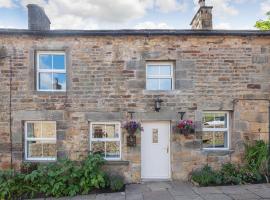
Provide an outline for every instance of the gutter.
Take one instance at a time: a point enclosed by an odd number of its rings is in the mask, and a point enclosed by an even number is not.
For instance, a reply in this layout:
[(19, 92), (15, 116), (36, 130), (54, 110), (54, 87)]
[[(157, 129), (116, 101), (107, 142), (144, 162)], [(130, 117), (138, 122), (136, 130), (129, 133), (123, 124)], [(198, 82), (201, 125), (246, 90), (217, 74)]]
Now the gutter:
[(112, 36), (116, 37), (123, 36), (245, 36), (270, 36), (270, 31), (250, 30), (193, 30), (189, 29), (185, 30), (179, 29), (153, 29), (151, 30), (147, 29), (135, 30), (131, 29), (113, 30), (39, 30), (17, 29), (0, 29), (0, 36), (3, 35), (10, 36), (14, 35), (19, 36), (25, 35), (34, 36), (44, 36), (42, 37), (49, 36), (61, 37), (70, 36)]

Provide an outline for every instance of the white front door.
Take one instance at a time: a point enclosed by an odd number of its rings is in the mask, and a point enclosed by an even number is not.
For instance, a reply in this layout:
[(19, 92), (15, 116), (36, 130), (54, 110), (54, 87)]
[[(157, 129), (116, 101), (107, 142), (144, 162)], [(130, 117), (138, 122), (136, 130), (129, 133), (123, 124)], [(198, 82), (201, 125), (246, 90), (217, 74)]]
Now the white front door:
[(142, 124), (144, 130), (141, 136), (141, 175), (142, 179), (170, 179), (170, 126), (170, 122), (159, 121), (161, 122), (145, 122)]

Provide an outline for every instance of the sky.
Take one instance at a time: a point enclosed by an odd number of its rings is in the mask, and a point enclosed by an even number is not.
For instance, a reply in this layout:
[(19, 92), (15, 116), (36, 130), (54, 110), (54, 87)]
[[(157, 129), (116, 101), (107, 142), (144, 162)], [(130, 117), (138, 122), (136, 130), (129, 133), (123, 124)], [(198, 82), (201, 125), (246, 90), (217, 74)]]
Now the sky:
[[(50, 19), (51, 23), (51, 29), (190, 29), (190, 23), (194, 15), (198, 9), (198, 0), (0, 0), (0, 28), (27, 28), (27, 11), (26, 4), (33, 3), (42, 6)], [(255, 22), (260, 19), (266, 19), (265, 13), (270, 10), (270, 0), (206, 0), (206, 4), (213, 7), (213, 19), (214, 29), (254, 29)]]

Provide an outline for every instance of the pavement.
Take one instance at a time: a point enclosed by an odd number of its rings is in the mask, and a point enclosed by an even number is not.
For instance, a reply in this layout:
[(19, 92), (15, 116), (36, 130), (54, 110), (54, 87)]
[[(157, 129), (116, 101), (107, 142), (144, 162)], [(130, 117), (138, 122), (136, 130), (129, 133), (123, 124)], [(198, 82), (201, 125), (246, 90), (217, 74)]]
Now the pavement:
[[(198, 187), (194, 186), (190, 183), (176, 182), (146, 182), (148, 183), (136, 184), (131, 184), (126, 186), (126, 191), (120, 193), (102, 194), (92, 195), (78, 196), (70, 198), (60, 198), (56, 200), (251, 200), (266, 199), (270, 200), (270, 184), (243, 185), (235, 186), (229, 186), (207, 187)], [(50, 198), (45, 199), (48, 200), (54, 200), (56, 199)]]

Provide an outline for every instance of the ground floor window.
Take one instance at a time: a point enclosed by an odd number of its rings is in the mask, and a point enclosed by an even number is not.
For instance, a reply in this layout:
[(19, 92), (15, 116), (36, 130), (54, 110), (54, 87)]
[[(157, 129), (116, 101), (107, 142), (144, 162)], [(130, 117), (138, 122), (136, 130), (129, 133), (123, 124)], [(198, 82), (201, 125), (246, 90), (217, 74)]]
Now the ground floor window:
[(99, 153), (107, 160), (120, 160), (121, 158), (121, 134), (120, 123), (113, 123), (105, 122), (107, 123), (100, 122), (90, 123), (90, 148), (93, 153)]
[(228, 149), (229, 147), (229, 113), (227, 112), (215, 112), (211, 111), (213, 112), (204, 112), (203, 115), (203, 137), (202, 135), (203, 141), (203, 148), (206, 149)]
[(25, 159), (28, 160), (56, 160), (57, 156), (56, 155), (56, 122), (48, 121), (28, 121), (26, 122), (25, 123)]

